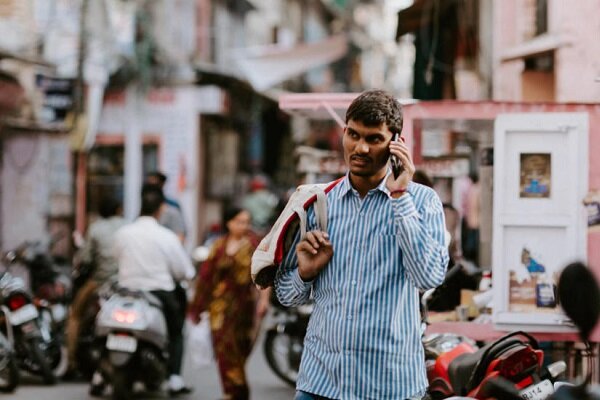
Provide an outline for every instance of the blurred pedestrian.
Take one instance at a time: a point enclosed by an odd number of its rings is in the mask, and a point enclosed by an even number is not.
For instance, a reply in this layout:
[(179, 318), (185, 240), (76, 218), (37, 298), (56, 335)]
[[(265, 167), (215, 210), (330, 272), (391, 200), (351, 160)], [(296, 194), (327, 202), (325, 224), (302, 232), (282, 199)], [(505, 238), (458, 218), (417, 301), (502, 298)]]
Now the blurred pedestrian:
[(462, 254), (464, 258), (475, 263), (476, 265), (480, 265), (479, 257), (480, 235), (480, 203), (481, 195), (479, 178), (476, 173), (469, 174), (470, 183), (464, 195), (463, 202), (463, 217), (461, 223), (461, 238)]
[(443, 208), (445, 220), (446, 228), (449, 235), (449, 252), (450, 258), (454, 260), (460, 257), (460, 252), (458, 247), (457, 234), (460, 219), (460, 215), (456, 209), (452, 204), (448, 203), (443, 203)]
[(425, 171), (418, 169), (416, 169), (412, 179), (414, 181), (413, 182), (421, 184), (431, 188), (435, 187), (434, 186), (433, 181)]
[(273, 217), (279, 202), (279, 198), (269, 190), (267, 178), (262, 175), (255, 175), (250, 182), (250, 192), (243, 198), (243, 207), (250, 212), (252, 220), (252, 227), (254, 231), (260, 235), (266, 234), (273, 221)]
[[(349, 172), (327, 195), (328, 211), (328, 233), (318, 229), (314, 209), (310, 207), (307, 213), (307, 235), (302, 241), (298, 235), (277, 271), (275, 289), (279, 300), (285, 306), (298, 306), (314, 298), (314, 308), (305, 338), (297, 386), (296, 399), (419, 399), (426, 393), (427, 381), (423, 352), (418, 295), (419, 289), (434, 288), (443, 281), (448, 261), (447, 247), (444, 242), (444, 216), (440, 199), (431, 188), (412, 182), (415, 167), (408, 146), (401, 140), (391, 140), (402, 131), (402, 111), (400, 103), (391, 95), (381, 90), (371, 90), (360, 94), (347, 109), (342, 145)], [(404, 167), (402, 173), (395, 179), (389, 167), (389, 156), (394, 154)]]
[(222, 221), (226, 231), (225, 235), (214, 241), (208, 259), (202, 264), (197, 281), (195, 295), (190, 307), (189, 315), (193, 323), (199, 323), (201, 312), (208, 311), (210, 318), (213, 344), (225, 398), (232, 400), (244, 400), (249, 398), (249, 391), (245, 371), (245, 366), (257, 334), (257, 321), (263, 318), (268, 308), (268, 291), (262, 291), (259, 295), (251, 280), (250, 271), (251, 258), (259, 240), (250, 230), (251, 217), (249, 211), (239, 208), (226, 208)]
[(182, 331), (185, 319), (185, 306), (176, 289), (177, 282), (193, 279), (195, 272), (190, 259), (178, 238), (173, 232), (159, 224), (161, 213), (166, 206), (161, 189), (155, 186), (146, 186), (142, 192), (141, 213), (136, 220), (118, 230), (115, 236), (115, 251), (119, 264), (118, 277), (119, 285), (136, 290), (148, 291), (155, 295), (162, 303), (162, 309), (166, 320), (169, 337), (168, 345), (169, 357), (167, 369), (169, 374), (168, 389), (171, 395), (188, 393), (192, 390), (186, 386), (181, 375), (184, 342)]
[(150, 172), (146, 177), (145, 184), (144, 186), (158, 186), (163, 193), (164, 201), (166, 205), (162, 210), (159, 222), (161, 225), (171, 230), (175, 233), (182, 243), (184, 243), (186, 235), (186, 226), (182, 211), (179, 203), (175, 200), (166, 196), (164, 191), (164, 187), (168, 177), (163, 173), (159, 171)]
[(86, 237), (79, 254), (80, 261), (79, 268), (89, 268), (89, 277), (78, 290), (71, 305), (66, 330), (69, 367), (69, 375), (74, 374), (78, 370), (76, 354), (81, 322), (86, 312), (92, 306), (92, 302), (97, 301), (96, 296), (98, 288), (117, 275), (118, 267), (113, 248), (115, 232), (127, 222), (122, 216), (122, 207), (120, 202), (112, 197), (103, 197), (99, 203), (99, 218), (90, 225), (87, 231)]

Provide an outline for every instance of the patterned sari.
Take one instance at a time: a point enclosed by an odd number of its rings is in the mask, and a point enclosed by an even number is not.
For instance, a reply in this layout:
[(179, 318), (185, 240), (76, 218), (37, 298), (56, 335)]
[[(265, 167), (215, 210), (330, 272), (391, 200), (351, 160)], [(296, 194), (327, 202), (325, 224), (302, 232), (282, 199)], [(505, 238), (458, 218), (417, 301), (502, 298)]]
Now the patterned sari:
[(257, 292), (251, 280), (250, 271), (251, 257), (258, 243), (256, 238), (248, 235), (234, 255), (227, 255), (226, 250), (228, 235), (214, 241), (209, 257), (201, 266), (196, 285), (195, 297), (191, 305), (191, 309), (193, 313), (209, 312), (214, 350), (226, 399), (237, 400), (244, 400), (249, 398), (249, 392), (244, 367), (252, 349), (254, 338), (254, 323)]

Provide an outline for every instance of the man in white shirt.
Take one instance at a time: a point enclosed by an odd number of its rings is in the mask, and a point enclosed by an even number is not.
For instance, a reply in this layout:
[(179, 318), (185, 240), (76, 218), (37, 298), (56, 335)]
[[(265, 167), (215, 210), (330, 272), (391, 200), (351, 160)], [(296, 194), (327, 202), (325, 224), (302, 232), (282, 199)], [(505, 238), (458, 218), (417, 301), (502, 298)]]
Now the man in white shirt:
[(140, 216), (133, 222), (119, 229), (115, 236), (115, 251), (119, 265), (118, 280), (120, 285), (131, 289), (149, 291), (161, 300), (169, 333), (169, 359), (168, 370), (170, 374), (168, 386), (171, 395), (189, 393), (191, 389), (186, 387), (180, 374), (183, 355), (183, 331), (185, 306), (175, 292), (176, 282), (193, 279), (195, 272), (191, 261), (175, 233), (159, 224), (158, 220), (165, 205), (163, 194), (159, 187), (147, 186), (142, 190), (142, 202)]

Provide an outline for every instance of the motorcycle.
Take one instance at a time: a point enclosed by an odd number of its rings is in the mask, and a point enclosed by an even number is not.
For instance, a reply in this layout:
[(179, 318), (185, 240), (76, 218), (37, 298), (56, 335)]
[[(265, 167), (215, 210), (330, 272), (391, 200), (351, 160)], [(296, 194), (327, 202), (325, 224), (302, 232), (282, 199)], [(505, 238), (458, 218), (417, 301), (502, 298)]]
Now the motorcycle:
[[(58, 331), (62, 331), (62, 326), (66, 322), (67, 310), (71, 295), (72, 287), (70, 273), (70, 266), (60, 264), (57, 259), (51, 256), (40, 241), (25, 241), (15, 248), (5, 253), (4, 257), (4, 261), (10, 265), (16, 264), (20, 264), (26, 267), (29, 272), (31, 291), (36, 299), (44, 304), (53, 315), (53, 319), (58, 326), (56, 327)], [(54, 237), (53, 241), (58, 240)]]
[(271, 324), (267, 329), (263, 349), (265, 357), (270, 368), (278, 377), (294, 388), (298, 374), (303, 348), (303, 343), (309, 320), (313, 307), (312, 303), (296, 307), (285, 307), (281, 305), (273, 294), (271, 301), (273, 311)]
[[(565, 267), (560, 276), (558, 284), (558, 298), (561, 306), (574, 325), (578, 328), (582, 340), (586, 345), (588, 353), (588, 375), (577, 383), (559, 382), (554, 382), (553, 392), (548, 394), (544, 397), (538, 397), (518, 391), (511, 382), (501, 377), (488, 381), (486, 391), (489, 396), (499, 399), (515, 400), (544, 398), (548, 400), (600, 400), (600, 384), (590, 384), (593, 370), (593, 355), (589, 342), (590, 335), (600, 318), (600, 289), (595, 277), (588, 267), (579, 262), (574, 262)], [(469, 400), (469, 398), (451, 398), (457, 400), (461, 399)]]
[[(455, 396), (465, 396), (476, 399), (487, 399), (490, 395), (490, 390), (500, 380), (513, 387), (524, 400), (544, 400), (553, 392), (553, 381), (566, 369), (566, 365), (562, 360), (547, 367), (543, 366), (543, 351), (539, 349), (536, 339), (521, 330), (508, 334), (480, 348), (470, 339), (460, 335), (450, 334), (436, 334), (422, 338), (426, 356), (426, 367), (429, 384), (428, 393), (432, 399), (443, 399)], [(424, 326), (427, 322), (428, 303), (436, 289), (430, 289), (421, 298)], [(448, 271), (445, 281), (451, 280), (458, 266)]]
[(159, 299), (147, 292), (130, 290), (125, 288), (118, 288), (101, 307), (96, 320), (96, 336), (103, 344), (99, 365), (100, 371), (105, 380), (112, 383), (114, 400), (124, 400), (132, 398), (132, 390), (134, 382), (142, 382), (148, 390), (157, 390), (167, 376), (167, 361), (168, 357), (167, 346), (168, 330)]
[(0, 392), (9, 393), (14, 391), (19, 383), (20, 377), (17, 363), (13, 348), (7, 338), (0, 332)]
[(58, 374), (62, 372), (66, 363), (66, 355), (63, 351), (61, 344), (51, 335), (51, 314), (46, 310), (36, 307), (32, 297), (26, 289), (22, 279), (14, 276), (8, 271), (4, 271), (0, 276), (0, 309), (3, 313), (0, 317), (0, 329), (14, 349), (17, 361), (21, 368), (30, 372), (35, 375), (40, 375), (46, 384), (54, 384)]

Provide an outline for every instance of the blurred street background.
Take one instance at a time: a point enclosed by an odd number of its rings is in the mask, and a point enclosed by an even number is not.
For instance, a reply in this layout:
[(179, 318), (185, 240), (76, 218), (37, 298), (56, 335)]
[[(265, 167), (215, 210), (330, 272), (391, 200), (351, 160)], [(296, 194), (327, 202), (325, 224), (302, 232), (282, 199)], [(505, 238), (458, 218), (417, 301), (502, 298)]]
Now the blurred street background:
[[(150, 171), (162, 171), (166, 177), (163, 193), (179, 205), (184, 221), (184, 247), (189, 256), (201, 254), (223, 231), (222, 211), (232, 203), (250, 210), (254, 232), (264, 234), (297, 184), (329, 181), (346, 173), (341, 144), (346, 107), (362, 90), (380, 87), (394, 94), (404, 106), (404, 136), (425, 184), (432, 186), (446, 207), (453, 259), (469, 264), (471, 273), (485, 281), (463, 293), (458, 286), (452, 301), (440, 308), (439, 321), (468, 322), (481, 317), (478, 326), (456, 325), (457, 332), (489, 339), (492, 305), (499, 325), (546, 332), (564, 328), (555, 326), (560, 309), (554, 297), (558, 272), (569, 260), (586, 260), (600, 276), (600, 105), (600, 0), (238, 0), (0, 0), (0, 274), (7, 270), (20, 277), (38, 307), (65, 306), (53, 316), (65, 318), (71, 305), (67, 284), (60, 305), (40, 291), (40, 260), (47, 261), (63, 282), (71, 283), (73, 268), (80, 265), (79, 240), (99, 217), (101, 197), (110, 196), (121, 201), (127, 223), (139, 216), (141, 187)], [(254, 399), (291, 399), (294, 391), (274, 375), (261, 353), (267, 322), (246, 369)], [(87, 397), (87, 385), (60, 381), (52, 387), (25, 377), (11, 399), (79, 399)], [(187, 362), (184, 376), (196, 390), (188, 398), (217, 399), (221, 392), (215, 368), (195, 369)], [(476, 304), (471, 299), (482, 291), (493, 291), (495, 302)], [(56, 333), (58, 343), (64, 339), (61, 326)], [(546, 290), (551, 299), (540, 299), (539, 292)], [(299, 343), (288, 342), (292, 355)], [(196, 269), (203, 257), (195, 257)]]

